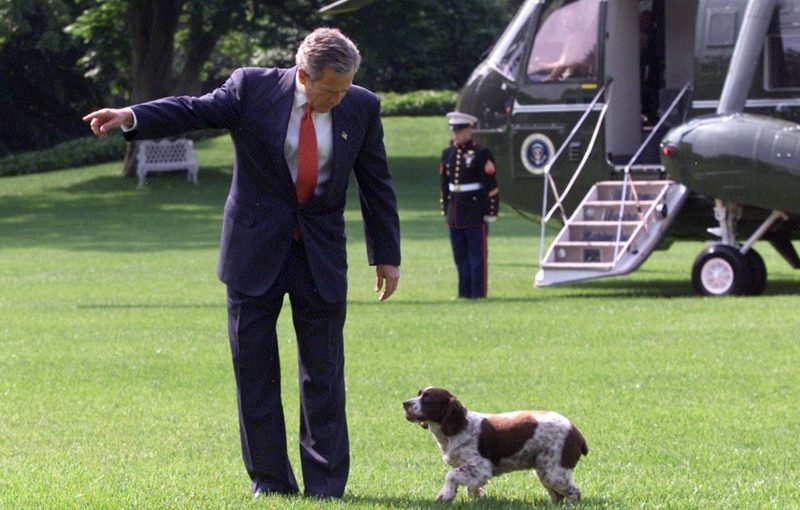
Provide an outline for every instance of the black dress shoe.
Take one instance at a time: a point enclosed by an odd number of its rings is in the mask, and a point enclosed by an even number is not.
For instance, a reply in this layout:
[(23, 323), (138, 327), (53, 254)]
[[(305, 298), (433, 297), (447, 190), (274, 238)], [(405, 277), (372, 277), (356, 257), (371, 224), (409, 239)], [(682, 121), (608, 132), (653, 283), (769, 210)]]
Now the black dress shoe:
[(251, 485), (251, 490), (255, 498), (272, 495), (295, 495), (299, 492), (295, 489), (278, 488), (270, 487), (260, 480), (254, 480)]
[(326, 495), (322, 494), (318, 494), (306, 492), (304, 496), (315, 500), (328, 501), (342, 501), (342, 496)]
[(285, 491), (281, 490), (265, 489), (258, 488), (253, 491), (253, 498), (268, 497), (273, 495), (286, 496), (294, 496), (299, 493), (296, 491)]

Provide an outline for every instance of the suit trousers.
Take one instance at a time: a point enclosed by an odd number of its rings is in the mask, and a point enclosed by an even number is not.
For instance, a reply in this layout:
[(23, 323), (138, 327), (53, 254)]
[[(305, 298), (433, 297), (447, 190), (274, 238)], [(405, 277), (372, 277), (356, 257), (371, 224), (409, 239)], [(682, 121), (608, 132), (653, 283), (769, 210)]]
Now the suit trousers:
[(459, 228), (450, 228), (450, 237), (454, 260), (458, 274), (458, 297), (475, 299), (487, 297), (487, 229), (486, 224), (473, 227)]
[(321, 298), (315, 286), (301, 239), (295, 241), (274, 285), (262, 296), (247, 296), (228, 286), (228, 327), (237, 391), (241, 443), (244, 462), (255, 487), (267, 492), (298, 493), (298, 485), (287, 455), (286, 433), (281, 394), (280, 364), (276, 324), (285, 296), (289, 295), (297, 344), (300, 411), (300, 455), (305, 493), (321, 497), (342, 497), (349, 472), (349, 445), (345, 411), (343, 329), (346, 312), (346, 301), (331, 304)]

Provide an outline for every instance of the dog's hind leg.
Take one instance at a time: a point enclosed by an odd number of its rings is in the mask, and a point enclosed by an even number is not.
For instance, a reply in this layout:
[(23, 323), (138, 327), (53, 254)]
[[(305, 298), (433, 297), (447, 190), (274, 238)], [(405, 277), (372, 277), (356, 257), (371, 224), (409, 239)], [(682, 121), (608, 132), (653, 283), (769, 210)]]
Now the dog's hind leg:
[(564, 497), (570, 503), (578, 503), (581, 499), (581, 494), (579, 489), (572, 481), (572, 474), (570, 469), (560, 468), (545, 470), (537, 469), (536, 472), (541, 482), (547, 490), (553, 503), (560, 503)]
[(551, 500), (554, 504), (558, 504), (559, 503), (563, 500), (563, 496), (552, 489), (546, 486), (545, 487), (545, 488), (550, 496)]

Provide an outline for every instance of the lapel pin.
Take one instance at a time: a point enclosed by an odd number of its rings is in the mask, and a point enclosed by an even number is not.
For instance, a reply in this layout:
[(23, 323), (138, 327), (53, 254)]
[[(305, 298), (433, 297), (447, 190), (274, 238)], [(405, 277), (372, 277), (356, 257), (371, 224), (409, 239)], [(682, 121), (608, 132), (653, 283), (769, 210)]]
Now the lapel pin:
[(346, 141), (348, 138), (348, 134), (346, 132), (342, 131), (341, 135), (342, 139)]

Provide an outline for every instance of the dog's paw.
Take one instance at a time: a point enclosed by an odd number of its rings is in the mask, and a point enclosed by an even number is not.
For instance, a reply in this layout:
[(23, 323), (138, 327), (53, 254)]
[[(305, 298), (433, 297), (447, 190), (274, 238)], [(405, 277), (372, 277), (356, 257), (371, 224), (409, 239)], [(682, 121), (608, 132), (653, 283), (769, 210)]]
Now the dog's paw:
[(435, 501), (440, 502), (448, 503), (453, 500), (455, 496), (455, 492), (453, 491), (442, 490), (438, 494)]
[(468, 488), (468, 496), (471, 498), (484, 498), (486, 495), (485, 489), (482, 487), (479, 487), (475, 488)]

